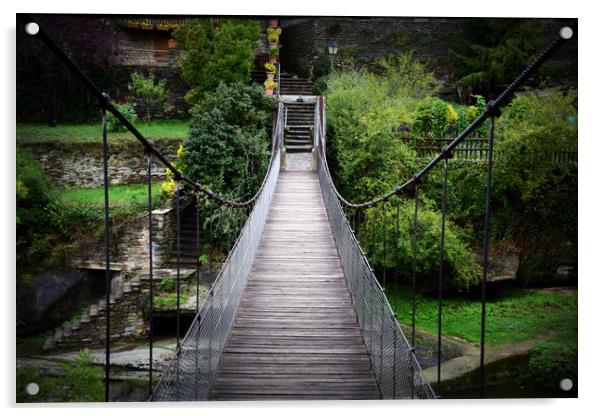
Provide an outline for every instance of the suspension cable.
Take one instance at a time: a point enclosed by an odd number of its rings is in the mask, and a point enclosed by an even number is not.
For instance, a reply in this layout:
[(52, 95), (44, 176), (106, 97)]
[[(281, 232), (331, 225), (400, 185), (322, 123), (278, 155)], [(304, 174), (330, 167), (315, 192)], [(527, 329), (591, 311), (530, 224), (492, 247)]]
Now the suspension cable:
[[(443, 159), (447, 159), (453, 150), (460, 144), (486, 120), (492, 116), (499, 117), (501, 108), (515, 91), (544, 63), (548, 60), (550, 56), (572, 37), (572, 29), (565, 27), (560, 30), (558, 34), (511, 83), (507, 86), (505, 90), (487, 104), (486, 109), (448, 145), (443, 147), (440, 153), (436, 156), (420, 170), (413, 175), (410, 179), (388, 192), (371, 200), (359, 203), (353, 203), (344, 198), (337, 189), (332, 180), (326, 159), (325, 149), (323, 145), (323, 137), (319, 141), (319, 150), (323, 157), (321, 158), (330, 179), (331, 185), (337, 197), (343, 205), (359, 209), (364, 209), (389, 200), (395, 195), (399, 195), (418, 182), (436, 165)], [(320, 134), (323, 136), (323, 125), (321, 125)]]
[[(278, 144), (279, 137), (272, 143), (271, 154), (269, 165), (260, 187), (252, 197), (244, 201), (240, 201), (229, 199), (224, 196), (193, 180), (185, 175), (170, 162), (156, 146), (141, 133), (113, 104), (110, 96), (106, 93), (101, 91), (97, 86), (87, 75), (63, 50), (50, 36), (38, 22), (30, 14), (18, 14), (18, 18), (25, 24), (35, 22), (39, 27), (39, 31), (36, 35), (56, 56), (88, 88), (98, 101), (101, 108), (113, 114), (126, 129), (132, 133), (135, 137), (144, 147), (147, 152), (155, 156), (173, 175), (176, 182), (180, 181), (190, 186), (196, 191), (203, 193), (209, 198), (223, 205), (240, 208), (250, 205), (256, 201), (265, 186)], [(280, 122), (279, 116), (276, 123)]]

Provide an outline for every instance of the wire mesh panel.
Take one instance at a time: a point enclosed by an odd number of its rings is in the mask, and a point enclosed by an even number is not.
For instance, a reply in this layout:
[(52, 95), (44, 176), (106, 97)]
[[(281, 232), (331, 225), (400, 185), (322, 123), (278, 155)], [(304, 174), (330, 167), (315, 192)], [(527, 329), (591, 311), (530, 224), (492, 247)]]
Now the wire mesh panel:
[(192, 323), (175, 357), (162, 377), (153, 395), (154, 401), (184, 401), (207, 400), (210, 384), (228, 337), (244, 289), (248, 279), (268, 213), (270, 204), (276, 185), (280, 168), (280, 152), (277, 150), (272, 163), (267, 181), (244, 227), (213, 285), (207, 299)]
[(394, 313), (363, 252), (358, 243), (336, 195), (329, 173), (325, 167), (321, 152), (317, 152), (318, 161), (317, 165), (321, 188), (335, 242), (337, 246), (345, 276), (350, 290), (360, 326), (371, 360), (372, 366), (380, 388), (382, 399), (432, 399), (436, 397), (430, 385), (424, 378), (419, 364), (395, 317)]

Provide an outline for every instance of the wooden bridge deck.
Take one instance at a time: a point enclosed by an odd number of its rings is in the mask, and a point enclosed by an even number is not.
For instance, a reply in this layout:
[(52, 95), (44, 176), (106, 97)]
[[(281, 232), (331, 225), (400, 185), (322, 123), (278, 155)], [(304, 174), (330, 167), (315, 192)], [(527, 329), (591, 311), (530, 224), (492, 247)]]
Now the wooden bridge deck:
[(329, 224), (316, 172), (310, 171), (281, 172), (259, 248), (236, 318), (217, 373), (210, 390), (210, 400), (359, 399), (379, 399), (379, 392), (353, 307)]

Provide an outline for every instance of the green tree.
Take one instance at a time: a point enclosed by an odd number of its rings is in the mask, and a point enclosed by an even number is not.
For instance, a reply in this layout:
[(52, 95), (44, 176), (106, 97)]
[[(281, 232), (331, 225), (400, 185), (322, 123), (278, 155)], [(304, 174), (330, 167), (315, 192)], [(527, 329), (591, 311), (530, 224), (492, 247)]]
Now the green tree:
[(329, 145), (331, 156), (336, 165), (336, 175), (344, 195), (353, 195), (353, 200), (357, 201), (370, 199), (391, 189), (411, 173), (416, 165), (414, 152), (398, 140), (400, 129), (410, 123), (410, 116), (399, 97), (390, 97), (381, 79), (375, 75), (365, 72), (350, 72), (331, 75), (328, 81), (327, 101), (328, 105), (328, 122), (332, 138)]
[(383, 72), (383, 79), (384, 85), (390, 95), (415, 98), (422, 98), (436, 94), (442, 88), (434, 73), (428, 70), (426, 66), (419, 60), (415, 58), (413, 52), (408, 52), (404, 53), (389, 55), (375, 60), (379, 70)]
[(209, 19), (197, 19), (183, 25), (174, 32), (174, 37), (186, 53), (178, 62), (184, 79), (192, 88), (187, 95), (187, 100), (193, 104), (201, 100), (204, 92), (214, 91), (220, 82), (247, 82), (250, 78), (250, 72), (254, 58), (254, 53), (260, 34), (260, 27), (258, 21), (249, 19), (224, 19), (220, 20), (219, 28), (214, 28)]
[[(424, 68), (409, 62), (405, 57), (380, 61), (383, 72), (379, 75), (363, 71), (337, 73), (329, 76), (327, 94), (330, 157), (342, 195), (354, 202), (362, 202), (381, 195), (409, 179), (420, 168), (415, 151), (401, 141), (403, 131), (420, 122), (421, 111), (429, 110), (429, 120), (424, 122), (423, 130), (440, 135), (453, 123), (458, 122), (460, 116), (447, 110), (450, 104), (428, 95), (437, 89), (434, 80)], [(410, 235), (412, 228), (413, 204), (402, 197), (400, 203), (400, 227), (398, 236), (394, 227), (396, 210), (391, 208), (384, 210), (382, 206), (364, 212), (359, 229), (360, 241), (372, 264), (378, 267), (391, 269), (395, 267), (395, 254), (399, 254), (398, 276), (399, 280), (411, 273), (412, 249)], [(418, 267), (419, 284), (425, 289), (436, 287), (439, 265), (439, 242), (442, 216), (437, 212), (439, 205), (424, 197), (419, 214), (420, 229)], [(479, 267), (475, 257), (467, 243), (467, 236), (451, 221), (446, 225), (445, 286), (463, 291), (478, 282)], [(414, 83), (422, 74), (428, 75), (424, 83)], [(388, 248), (386, 259), (383, 252), (385, 240)], [(372, 238), (372, 227), (377, 231)]]
[(573, 247), (575, 259), (577, 244), (577, 165), (559, 164), (556, 159), (558, 152), (577, 151), (576, 97), (573, 93), (566, 95), (552, 89), (540, 94), (530, 93), (519, 95), (505, 111), (499, 123), (503, 138), (498, 145), (499, 156), (496, 162), (494, 182), (502, 197), (498, 204), (502, 206), (501, 217), (506, 219), (499, 229), (515, 241), (520, 249), (521, 261), (520, 276), (528, 280), (555, 272), (560, 255), (567, 252), (567, 244)]
[(464, 35), (449, 51), (451, 57), (456, 63), (458, 67), (458, 84), (472, 87), (481, 93), (485, 93), (493, 89), (496, 85), (505, 84), (512, 80), (530, 61), (533, 56), (545, 42), (540, 21), (530, 19), (495, 19), (474, 19), (467, 24)]
[[(221, 83), (215, 92), (207, 93), (202, 100), (192, 108), (190, 137), (184, 141), (179, 163), (185, 174), (194, 180), (207, 185), (213, 190), (235, 199), (246, 199), (255, 194), (259, 187), (267, 170), (270, 152), (270, 143), (269, 134), (275, 102), (273, 98), (267, 97), (261, 86), (238, 83), (228, 85)], [(235, 222), (240, 220), (231, 213), (227, 215), (232, 222), (220, 224), (223, 233), (234, 232)], [(217, 214), (214, 206), (204, 217), (207, 223), (217, 221)]]
[[(370, 264), (396, 271), (400, 277), (407, 279), (412, 273), (413, 248), (411, 236), (413, 232), (414, 201), (406, 198), (399, 198), (399, 226), (397, 230), (397, 202), (390, 203), (383, 210), (382, 206), (365, 210), (365, 219), (360, 230), (360, 239), (369, 256)], [(417, 251), (417, 283), (422, 290), (432, 290), (437, 287), (439, 268), (441, 225), (441, 215), (431, 201), (423, 198), (418, 214)], [(461, 291), (466, 290), (479, 282), (481, 270), (461, 230), (452, 221), (447, 221), (445, 232), (444, 275), (444, 286)], [(386, 239), (386, 257), (385, 250), (384, 239)], [(371, 239), (373, 231), (375, 238)]]
[(146, 122), (148, 123), (151, 118), (151, 110), (153, 105), (162, 103), (166, 100), (167, 92), (165, 85), (166, 81), (162, 80), (158, 82), (155, 82), (155, 76), (152, 72), (146, 77), (138, 72), (134, 72), (131, 77), (133, 93), (138, 97), (143, 100), (146, 110)]

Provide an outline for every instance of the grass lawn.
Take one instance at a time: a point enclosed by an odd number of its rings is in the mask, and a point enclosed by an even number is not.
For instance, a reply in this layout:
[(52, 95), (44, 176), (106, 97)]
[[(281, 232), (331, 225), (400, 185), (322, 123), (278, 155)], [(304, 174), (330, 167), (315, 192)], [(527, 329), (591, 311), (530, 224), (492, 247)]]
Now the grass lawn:
[[(128, 184), (126, 185), (112, 185), (109, 189), (109, 195), (110, 207), (127, 209), (134, 208), (146, 208), (147, 204), (147, 184)], [(78, 205), (93, 206), (101, 208), (104, 207), (104, 188), (67, 189), (59, 191), (60, 198), (64, 203), (72, 205)], [(155, 182), (152, 186), (153, 202), (156, 208), (160, 199), (160, 184)]]
[[(100, 122), (92, 124), (63, 124), (52, 127), (42, 123), (18, 123), (16, 127), (17, 143), (38, 143), (59, 141), (83, 143), (101, 141), (101, 126)], [(150, 139), (169, 138), (186, 138), (188, 135), (188, 121), (184, 120), (154, 120), (149, 123), (139, 122), (135, 125), (144, 136)], [(123, 132), (108, 132), (108, 137), (109, 141), (122, 141), (125, 139), (137, 140), (129, 131)]]
[[(544, 293), (517, 288), (513, 289), (505, 289), (487, 303), (486, 332), (486, 344), (492, 346), (523, 341), (547, 334), (553, 331), (558, 335), (576, 333), (577, 323), (577, 297), (567, 294), (553, 293)], [(477, 344), (480, 339), (480, 301), (462, 297), (446, 295), (442, 303), (442, 335), (452, 335)], [(416, 327), (437, 334), (438, 310), (438, 299), (417, 294)], [(411, 291), (409, 287), (400, 285), (397, 298), (393, 284), (389, 285), (387, 291), (392, 307), (397, 310), (400, 322), (411, 325)]]

